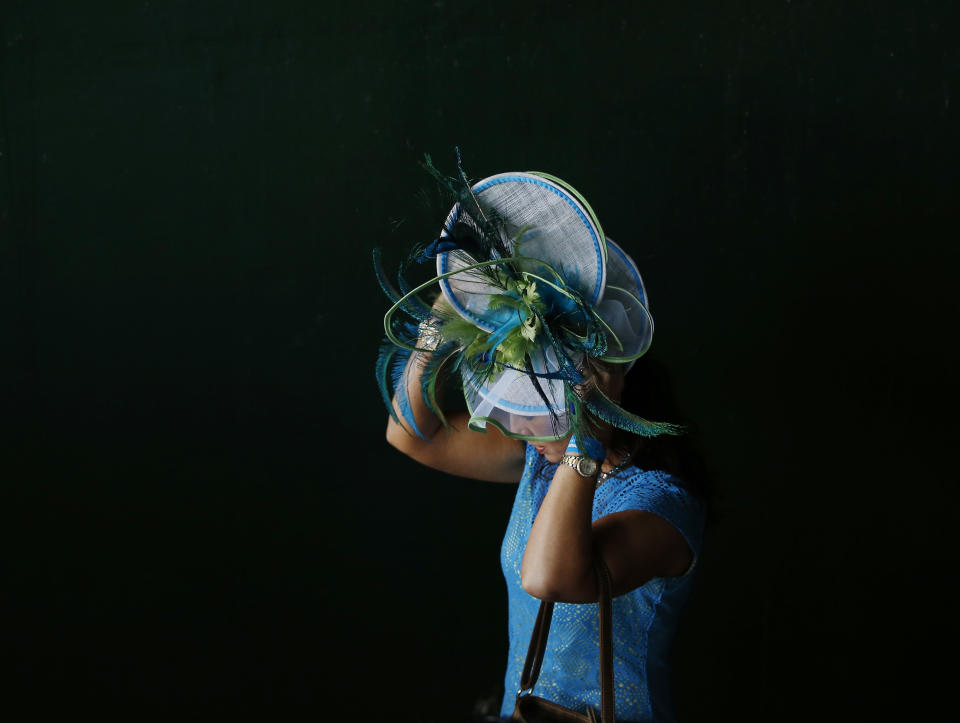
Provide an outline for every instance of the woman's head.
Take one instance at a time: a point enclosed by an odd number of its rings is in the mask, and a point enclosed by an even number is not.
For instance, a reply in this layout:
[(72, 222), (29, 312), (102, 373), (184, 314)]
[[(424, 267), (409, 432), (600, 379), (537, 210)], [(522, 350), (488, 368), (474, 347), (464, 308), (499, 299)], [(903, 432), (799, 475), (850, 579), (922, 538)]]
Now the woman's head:
[[(456, 178), (444, 176), (427, 164), (454, 202), (438, 238), (425, 247), (415, 248), (410, 261), (436, 261), (436, 277), (416, 286), (400, 276), (398, 288), (377, 268), (381, 284), (394, 302), (383, 321), (390, 344), (382, 347), (377, 369), (385, 402), (390, 409), (390, 372), (401, 356), (421, 349), (421, 333), (429, 329), (430, 349), (436, 351), (421, 376), (422, 394), (429, 408), (436, 408), (438, 380), (444, 370), (457, 371), (473, 429), (485, 430), (489, 424), (507, 435), (535, 443), (558, 441), (573, 429), (580, 436), (591, 434), (594, 419), (603, 419), (642, 434), (670, 434), (670, 425), (647, 421), (618, 407), (623, 367), (650, 347), (654, 327), (641, 274), (630, 256), (604, 234), (595, 215), (581, 195), (563, 181), (544, 174), (516, 172), (497, 174), (471, 185), (461, 168)], [(417, 294), (437, 283), (445, 303), (427, 308)], [(593, 386), (606, 392), (580, 401), (573, 395), (587, 395)], [(420, 324), (404, 323), (399, 315), (407, 314)], [(619, 362), (606, 365), (600, 358)]]

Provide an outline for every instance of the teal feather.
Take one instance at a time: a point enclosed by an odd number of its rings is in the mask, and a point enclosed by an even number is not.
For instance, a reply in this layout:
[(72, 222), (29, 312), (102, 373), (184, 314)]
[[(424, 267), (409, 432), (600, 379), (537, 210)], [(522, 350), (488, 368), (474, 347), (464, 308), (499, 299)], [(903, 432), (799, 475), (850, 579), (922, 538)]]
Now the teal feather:
[(582, 399), (576, 394), (571, 385), (567, 384), (565, 388), (567, 404), (568, 417), (570, 424), (569, 432), (581, 439), (585, 437), (597, 437), (599, 432), (598, 427), (585, 407)]
[(396, 303), (402, 296), (389, 280), (383, 268), (381, 254), (379, 248), (374, 248), (372, 254), (374, 269), (377, 279), (382, 290), (392, 303)]
[[(392, 303), (396, 303), (410, 291), (402, 275), (402, 269), (398, 274), (399, 290), (394, 286), (383, 269), (381, 253), (379, 248), (374, 248), (372, 254), (375, 274), (382, 290)], [(411, 316), (419, 321), (428, 318), (430, 313), (429, 307), (418, 297), (414, 296), (404, 301), (401, 308)]]
[(446, 176), (439, 171), (433, 163), (430, 154), (424, 153), (424, 161), (420, 164), (442, 188), (455, 197), (459, 197), (461, 193), (461, 187), (460, 180)]
[[(417, 424), (410, 406), (404, 377), (411, 352), (407, 351), (406, 358), (396, 357), (392, 365), (391, 374), (396, 402), (404, 421), (409, 425), (408, 434), (412, 428), (414, 434), (421, 439), (426, 440), (426, 436), (422, 433)], [(397, 422), (402, 426), (402, 422)]]
[[(423, 168), (430, 174), (449, 198), (458, 208), (457, 218), (446, 230), (448, 240), (460, 247), (468, 250), (471, 256), (478, 260), (509, 256), (508, 237), (503, 219), (492, 210), (483, 211), (473, 191), (471, 183), (463, 169), (459, 148), (455, 148), (457, 157), (457, 177), (446, 176), (435, 167), (429, 154), (424, 154)], [(513, 268), (504, 268), (507, 275), (512, 277), (514, 272)]]
[[(381, 343), (376, 365), (376, 377), (382, 399), (391, 417), (397, 424), (406, 429), (404, 422), (408, 425), (419, 438), (426, 439), (420, 431), (413, 416), (402, 380), (411, 352), (406, 349), (396, 346), (388, 339)], [(402, 420), (398, 416), (393, 404), (394, 396), (400, 411)]]
[(395, 387), (392, 382), (393, 378), (391, 370), (395, 359), (401, 357), (404, 364), (409, 357), (410, 351), (396, 346), (386, 339), (380, 346), (375, 370), (378, 387), (385, 405), (390, 415), (396, 423), (401, 424), (392, 403), (392, 392)]
[(446, 427), (450, 427), (441, 409), (437, 399), (437, 385), (443, 383), (440, 379), (440, 373), (447, 362), (461, 351), (461, 347), (455, 343), (447, 343), (428, 356), (421, 369), (421, 391), (424, 402), (428, 408), (441, 422)]
[(594, 388), (583, 403), (593, 415), (602, 421), (614, 426), (644, 437), (652, 437), (666, 434), (673, 435), (684, 434), (684, 427), (669, 423), (652, 421), (645, 419), (625, 410), (610, 399), (598, 388)]
[[(411, 295), (404, 303), (402, 307), (406, 312), (419, 321), (423, 321), (427, 319), (431, 316), (431, 308), (417, 295)], [(397, 275), (398, 284), (400, 293), (405, 296), (410, 292), (411, 288), (404, 277), (403, 274), (405, 267), (401, 267)]]

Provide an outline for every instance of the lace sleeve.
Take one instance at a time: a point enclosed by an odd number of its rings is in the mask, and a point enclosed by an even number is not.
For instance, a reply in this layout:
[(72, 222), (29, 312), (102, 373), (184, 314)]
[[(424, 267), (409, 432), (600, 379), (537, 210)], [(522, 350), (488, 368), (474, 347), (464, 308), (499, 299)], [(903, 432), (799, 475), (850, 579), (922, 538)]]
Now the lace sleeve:
[(693, 561), (684, 576), (689, 575), (697, 564), (701, 547), (706, 514), (705, 505), (697, 496), (683, 487), (678, 480), (665, 472), (636, 470), (634, 475), (619, 479), (614, 479), (599, 488), (594, 507), (594, 521), (609, 514), (627, 510), (642, 510), (651, 512), (665, 519), (677, 529), (686, 540), (693, 554)]

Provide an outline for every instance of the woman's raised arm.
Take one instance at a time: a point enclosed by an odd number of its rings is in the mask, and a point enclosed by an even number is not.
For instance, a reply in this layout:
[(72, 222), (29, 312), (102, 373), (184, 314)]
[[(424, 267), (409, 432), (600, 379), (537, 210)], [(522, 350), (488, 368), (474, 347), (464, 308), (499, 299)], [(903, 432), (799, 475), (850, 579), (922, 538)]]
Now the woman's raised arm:
[(595, 481), (584, 477), (567, 465), (560, 465), (536, 517), (524, 553), (521, 569), (521, 584), (526, 591), (537, 598), (561, 602), (585, 603), (597, 601), (599, 593), (593, 567), (593, 555), (600, 554), (610, 571), (613, 595), (620, 595), (635, 589), (654, 577), (681, 576), (691, 565), (693, 553), (681, 533), (663, 518), (644, 510), (628, 510), (611, 514), (591, 523)]
[[(560, 463), (533, 524), (521, 564), (521, 586), (534, 597), (561, 602), (595, 602), (599, 593), (594, 572), (594, 555), (600, 555), (610, 571), (613, 594), (620, 595), (635, 589), (654, 577), (669, 577), (682, 575), (692, 563), (692, 551), (681, 533), (663, 518), (643, 510), (626, 510), (609, 514), (592, 523), (596, 478), (582, 476), (571, 467)], [(595, 384), (608, 395), (619, 400), (624, 386), (623, 372), (608, 373), (601, 369), (596, 372)], [(610, 428), (606, 426), (598, 430), (605, 446), (609, 446)], [(604, 461), (611, 467), (623, 458), (619, 455)]]
[(523, 470), (525, 451), (524, 443), (507, 437), (490, 425), (486, 433), (473, 431), (467, 425), (469, 415), (463, 412), (446, 414), (449, 428), (445, 428), (441, 422), (426, 405), (421, 393), (421, 374), (429, 352), (412, 352), (400, 382), (404, 386), (394, 394), (393, 409), (398, 418), (404, 420), (398, 396), (404, 395), (408, 410), (422, 436), (397, 423), (393, 417), (388, 417), (386, 436), (388, 443), (411, 458), (429, 467), (458, 476), (494, 482), (518, 482)]

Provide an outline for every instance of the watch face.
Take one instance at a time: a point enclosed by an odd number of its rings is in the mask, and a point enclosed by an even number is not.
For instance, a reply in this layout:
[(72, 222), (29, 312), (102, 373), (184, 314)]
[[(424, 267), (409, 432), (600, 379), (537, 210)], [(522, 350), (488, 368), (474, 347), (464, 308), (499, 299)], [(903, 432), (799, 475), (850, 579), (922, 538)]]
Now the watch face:
[(597, 473), (598, 467), (597, 461), (589, 457), (583, 456), (578, 463), (578, 471), (581, 475), (589, 477), (594, 475)]

